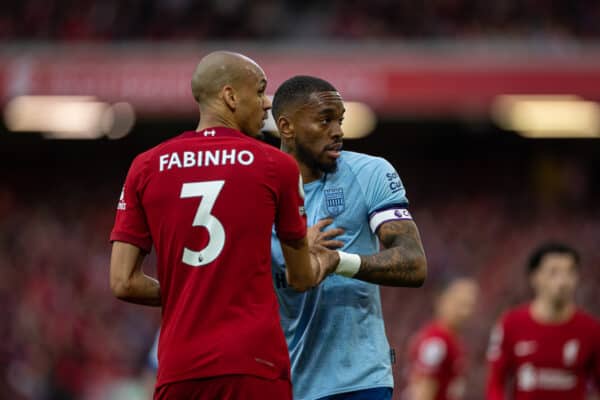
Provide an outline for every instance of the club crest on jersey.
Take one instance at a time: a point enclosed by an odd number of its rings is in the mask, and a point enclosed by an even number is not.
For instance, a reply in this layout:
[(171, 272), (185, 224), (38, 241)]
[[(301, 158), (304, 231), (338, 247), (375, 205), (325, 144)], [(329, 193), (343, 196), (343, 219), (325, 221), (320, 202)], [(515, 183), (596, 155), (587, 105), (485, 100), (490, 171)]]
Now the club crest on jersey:
[(574, 365), (577, 359), (578, 354), (579, 350), (579, 341), (576, 339), (571, 339), (564, 344), (563, 351), (563, 361), (566, 366), (570, 366)]
[(345, 209), (345, 202), (343, 190), (342, 188), (330, 188), (324, 190), (325, 202), (326, 208), (330, 216), (337, 216), (341, 214)]

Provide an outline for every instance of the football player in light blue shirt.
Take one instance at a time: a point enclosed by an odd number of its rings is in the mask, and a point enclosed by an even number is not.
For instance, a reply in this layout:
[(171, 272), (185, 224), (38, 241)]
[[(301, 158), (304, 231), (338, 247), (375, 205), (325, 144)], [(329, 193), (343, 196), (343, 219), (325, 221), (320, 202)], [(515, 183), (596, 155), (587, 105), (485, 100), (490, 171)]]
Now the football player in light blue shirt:
[(328, 222), (318, 222), (333, 217), (330, 232), (344, 232), (336, 238), (344, 243), (337, 269), (318, 286), (304, 293), (297, 292), (287, 286), (284, 261), (276, 237), (272, 238), (272, 259), (274, 283), (279, 301), (282, 327), (286, 336), (292, 364), (292, 382), (295, 400), (332, 399), (357, 399), (382, 400), (391, 399), (393, 385), (391, 351), (385, 333), (378, 285), (420, 287), (426, 276), (426, 259), (417, 228), (409, 212), (404, 186), (394, 168), (384, 159), (354, 152), (342, 151), (342, 122), (345, 110), (341, 96), (331, 84), (315, 77), (297, 76), (283, 83), (274, 95), (272, 111), (281, 136), (282, 150), (292, 155), (298, 162), (304, 183), (306, 212), (315, 242), (332, 242), (329, 233), (320, 231)]

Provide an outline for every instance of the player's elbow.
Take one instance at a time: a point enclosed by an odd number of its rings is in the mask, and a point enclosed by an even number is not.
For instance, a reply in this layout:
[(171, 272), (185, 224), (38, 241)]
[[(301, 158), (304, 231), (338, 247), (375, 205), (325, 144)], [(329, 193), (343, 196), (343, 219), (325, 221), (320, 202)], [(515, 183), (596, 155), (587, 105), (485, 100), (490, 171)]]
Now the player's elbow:
[(425, 256), (426, 255), (422, 254), (415, 257), (412, 261), (412, 274), (407, 286), (417, 288), (422, 287), (426, 280), (427, 276), (427, 261)]
[(295, 291), (302, 292), (306, 291), (310, 289), (314, 286), (314, 280), (309, 279), (309, 277), (295, 277), (291, 274), (287, 276), (288, 286), (295, 290)]
[(415, 274), (414, 287), (421, 287), (425, 283), (427, 276), (427, 271), (428, 269), (427, 264), (427, 260), (425, 255), (419, 255), (415, 260), (415, 270), (416, 270)]

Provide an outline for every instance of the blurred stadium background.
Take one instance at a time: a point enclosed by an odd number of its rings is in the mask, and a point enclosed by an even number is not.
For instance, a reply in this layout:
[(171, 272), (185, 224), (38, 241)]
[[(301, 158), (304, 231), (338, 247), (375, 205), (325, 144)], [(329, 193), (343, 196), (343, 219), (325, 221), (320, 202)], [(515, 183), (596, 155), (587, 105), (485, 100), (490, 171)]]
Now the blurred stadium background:
[(528, 298), (523, 266), (531, 247), (549, 238), (566, 240), (582, 252), (584, 268), (578, 299), (585, 309), (600, 315), (599, 191), (600, 149), (600, 2), (593, 0), (489, 0), (363, 1), (185, 0), (3, 0), (0, 8), (0, 221), (0, 397), (7, 399), (143, 399), (152, 379), (145, 370), (147, 353), (160, 320), (159, 310), (117, 302), (108, 287), (109, 235), (119, 192), (130, 162), (136, 154), (196, 124), (196, 111), (188, 83), (197, 60), (212, 49), (229, 49), (250, 55), (263, 66), (270, 80), (268, 93), (293, 74), (313, 74), (330, 80), (348, 100), (362, 103), (345, 129), (363, 137), (347, 140), (345, 148), (383, 156), (394, 164), (404, 181), (429, 259), (430, 275), (424, 289), (382, 289), (389, 342), (397, 349), (395, 399), (401, 398), (408, 338), (430, 316), (435, 283), (455, 274), (473, 274), (481, 284), (483, 294), (476, 316), (464, 333), (470, 352), (468, 400), (482, 399), (487, 333), (502, 310)]

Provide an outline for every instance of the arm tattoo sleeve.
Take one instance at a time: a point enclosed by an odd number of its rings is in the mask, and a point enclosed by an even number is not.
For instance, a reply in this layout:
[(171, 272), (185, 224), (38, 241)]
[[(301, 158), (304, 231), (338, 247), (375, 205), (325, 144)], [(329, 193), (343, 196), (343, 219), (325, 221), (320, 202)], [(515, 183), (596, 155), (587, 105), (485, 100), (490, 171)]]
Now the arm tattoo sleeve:
[(361, 256), (361, 266), (354, 278), (377, 284), (392, 286), (419, 287), (423, 284), (427, 274), (427, 263), (417, 226), (413, 221), (390, 221), (382, 224), (377, 233), (381, 243), (384, 249), (378, 253), (366, 256)]

